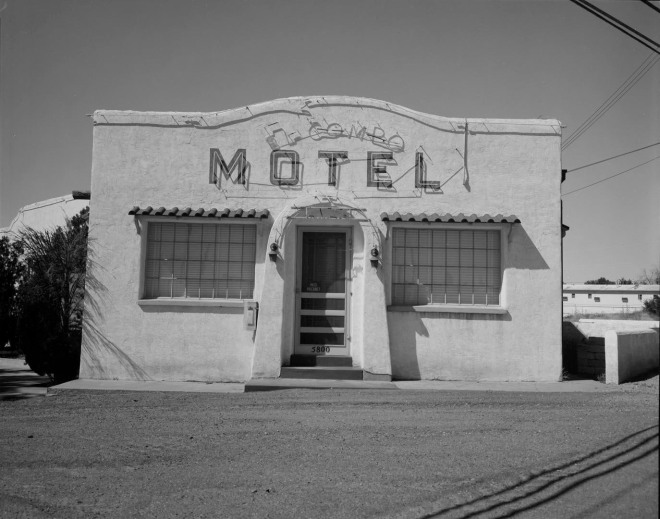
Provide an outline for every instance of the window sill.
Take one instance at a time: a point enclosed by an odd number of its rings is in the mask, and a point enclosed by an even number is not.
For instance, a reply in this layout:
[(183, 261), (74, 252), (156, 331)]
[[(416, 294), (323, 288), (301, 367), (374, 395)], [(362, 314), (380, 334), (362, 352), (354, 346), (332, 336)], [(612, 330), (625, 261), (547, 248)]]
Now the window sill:
[(457, 313), (480, 314), (507, 314), (508, 312), (507, 308), (499, 306), (461, 305), (426, 305), (404, 306), (389, 306), (386, 310), (393, 312), (407, 312), (430, 313)]
[(142, 307), (151, 306), (169, 306), (192, 307), (238, 307), (243, 308), (245, 301), (253, 301), (252, 299), (238, 300), (214, 299), (141, 299), (137, 301), (138, 305)]

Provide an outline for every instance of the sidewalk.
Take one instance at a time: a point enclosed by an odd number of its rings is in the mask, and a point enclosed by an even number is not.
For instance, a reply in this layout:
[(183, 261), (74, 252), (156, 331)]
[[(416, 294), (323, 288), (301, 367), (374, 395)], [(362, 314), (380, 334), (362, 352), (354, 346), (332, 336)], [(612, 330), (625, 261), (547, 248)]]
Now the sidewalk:
[(48, 395), (58, 394), (71, 390), (151, 391), (176, 392), (235, 393), (295, 389), (340, 389), (363, 390), (401, 390), (424, 391), (492, 391), (515, 392), (602, 392), (617, 391), (617, 386), (608, 385), (592, 380), (576, 380), (560, 382), (481, 382), (455, 381), (405, 381), (383, 382), (339, 380), (287, 379), (264, 379), (252, 380), (245, 383), (215, 383), (193, 382), (93, 380), (79, 379), (48, 388)]
[(45, 376), (40, 376), (30, 370), (22, 358), (0, 358), (0, 400), (12, 400), (37, 396), (45, 396), (47, 393), (47, 389), (51, 382), (49, 377)]
[(414, 391), (492, 391), (515, 392), (604, 392), (617, 391), (618, 386), (605, 384), (592, 380), (571, 380), (560, 382), (507, 382), (463, 381), (399, 381), (387, 382), (336, 380), (290, 379), (257, 379), (242, 383), (232, 383), (210, 382), (101, 380), (79, 379), (53, 386), (48, 377), (42, 377), (32, 372), (22, 359), (0, 358), (0, 399), (9, 399), (60, 394), (67, 391), (142, 391), (208, 393), (236, 393), (293, 389), (405, 390)]

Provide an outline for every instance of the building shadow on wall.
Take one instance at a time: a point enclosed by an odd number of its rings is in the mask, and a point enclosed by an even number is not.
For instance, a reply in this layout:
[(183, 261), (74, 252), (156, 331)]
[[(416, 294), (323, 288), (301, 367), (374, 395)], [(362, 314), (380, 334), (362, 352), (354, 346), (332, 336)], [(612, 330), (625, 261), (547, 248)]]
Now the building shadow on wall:
[(107, 289), (93, 273), (103, 268), (93, 260), (93, 248), (91, 243), (88, 247), (88, 258), (85, 283), (85, 291), (81, 353), (81, 363), (86, 363), (97, 377), (103, 379), (111, 378), (104, 364), (104, 359), (114, 358), (125, 371), (130, 378), (137, 380), (151, 380), (149, 376), (145, 370), (101, 332), (98, 325), (98, 317), (102, 311), (100, 305), (107, 293)]
[[(394, 380), (421, 380), (421, 374), (417, 352), (417, 340), (418, 336), (429, 337), (429, 332), (419, 316), (415, 314), (414, 327), (406, 326), (401, 328), (402, 333), (400, 341), (397, 335), (397, 341), (400, 346), (395, 346), (390, 339), (390, 354), (392, 366), (397, 366), (399, 373), (392, 373)], [(392, 324), (390, 321), (390, 312), (388, 312), (388, 329), (392, 329)]]
[(232, 307), (210, 306), (190, 306), (171, 304), (173, 305), (161, 306), (140, 306), (141, 310), (145, 313), (173, 313), (182, 314), (197, 314), (201, 313), (218, 314), (243, 314), (244, 310), (243, 307)]
[(549, 269), (549, 266), (521, 224), (514, 224), (508, 237), (509, 253), (507, 261), (507, 268), (536, 270), (543, 269)]
[[(429, 337), (430, 333), (423, 320), (440, 320), (481, 321), (512, 321), (510, 313), (502, 314), (441, 313), (433, 312), (406, 312), (412, 316), (413, 326), (406, 325), (400, 328), (401, 334), (397, 335), (398, 343), (406, 346), (402, 347), (395, 347), (390, 343), (390, 352), (393, 365), (402, 366), (400, 375), (392, 375), (396, 380), (421, 380), (421, 375), (417, 350), (418, 336)], [(392, 327), (389, 317), (393, 312), (388, 312), (388, 327)], [(442, 340), (451, 340), (451, 337), (446, 337)]]

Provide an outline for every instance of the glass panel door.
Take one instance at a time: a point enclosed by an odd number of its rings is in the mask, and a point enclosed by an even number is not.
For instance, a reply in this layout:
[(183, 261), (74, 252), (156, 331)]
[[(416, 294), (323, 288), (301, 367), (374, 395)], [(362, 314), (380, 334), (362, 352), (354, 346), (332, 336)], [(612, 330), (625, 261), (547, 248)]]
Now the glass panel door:
[(318, 231), (301, 231), (301, 250), (299, 258), (298, 283), (296, 302), (297, 315), (296, 354), (327, 355), (347, 355), (347, 310), (348, 252), (347, 248), (348, 238), (348, 231)]

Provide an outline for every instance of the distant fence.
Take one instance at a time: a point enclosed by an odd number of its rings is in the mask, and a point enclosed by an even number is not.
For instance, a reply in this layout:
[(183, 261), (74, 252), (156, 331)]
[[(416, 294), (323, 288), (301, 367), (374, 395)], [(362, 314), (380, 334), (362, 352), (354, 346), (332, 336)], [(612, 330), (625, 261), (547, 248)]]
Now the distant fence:
[(645, 308), (640, 300), (640, 304), (613, 305), (605, 304), (587, 304), (583, 305), (577, 304), (568, 304), (564, 303), (563, 308), (563, 314), (566, 315), (602, 314), (615, 314), (619, 313), (626, 314), (640, 312)]

